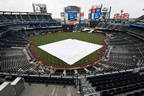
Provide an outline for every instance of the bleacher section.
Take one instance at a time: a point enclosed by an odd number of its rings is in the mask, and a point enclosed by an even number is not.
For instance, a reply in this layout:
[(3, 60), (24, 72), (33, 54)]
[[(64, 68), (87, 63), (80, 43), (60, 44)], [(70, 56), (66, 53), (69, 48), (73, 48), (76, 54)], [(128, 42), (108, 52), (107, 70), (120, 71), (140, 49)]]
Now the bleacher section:
[(56, 21), (54, 20), (53, 20), (50, 13), (44, 14), (37, 14), (30, 12), (13, 12), (5, 11), (1, 11), (0, 14), (0, 22), (3, 23), (7, 23), (5, 22), (10, 23), (14, 23), (23, 21), (23, 22), (27, 21), (40, 22), (41, 21), (45, 22)]
[(132, 21), (133, 24), (142, 25), (144, 26), (144, 15), (143, 15), (138, 18), (133, 22)]
[[(24, 28), (22, 27), (19, 26), (19, 25), (23, 25), (25, 26), (26, 24), (26, 27), (24, 27), (25, 29), (29, 29), (42, 28), (47, 28), (51, 26), (59, 26), (61, 25), (60, 22), (58, 22), (52, 18), (50, 13), (43, 14), (37, 13), (38, 14), (31, 12), (18, 12), (4, 11), (0, 11), (0, 28), (5, 27), (9, 27), (7, 26), (15, 25), (20, 27), (19, 28), (20, 30)], [(17, 27), (16, 28), (17, 30)]]
[(20, 69), (27, 69), (33, 66), (33, 65), (29, 63), (22, 49), (12, 48), (3, 48), (5, 49), (1, 49), (0, 54), (1, 58), (0, 59), (1, 62), (0, 63), (1, 71), (6, 72), (16, 72)]
[(1, 36), (0, 41), (0, 46), (3, 47), (25, 47), (29, 42), (30, 41), (26, 40), (23, 34), (19, 32), (13, 32), (9, 31), (7, 32)]

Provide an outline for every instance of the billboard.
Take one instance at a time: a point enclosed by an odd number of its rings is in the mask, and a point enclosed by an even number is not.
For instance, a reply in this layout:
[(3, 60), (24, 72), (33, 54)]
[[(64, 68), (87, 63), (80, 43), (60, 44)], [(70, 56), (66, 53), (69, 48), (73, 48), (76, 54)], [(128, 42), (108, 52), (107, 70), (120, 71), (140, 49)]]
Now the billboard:
[(66, 10), (66, 13), (79, 13), (79, 10)]
[(92, 10), (91, 8), (91, 13), (96, 13), (96, 9), (94, 7)]
[(117, 13), (115, 14), (114, 15), (114, 19), (120, 19), (121, 17), (122, 16), (118, 13)]
[(128, 19), (130, 15), (128, 14), (130, 13), (126, 13), (119, 15), (121, 14), (118, 13), (114, 14), (114, 19)]
[(84, 24), (84, 12), (82, 12), (80, 13), (81, 21), (80, 19), (80, 24)]
[(76, 24), (79, 23), (75, 20), (70, 20), (69, 19), (68, 24)]
[(61, 12), (61, 17), (64, 17), (65, 15), (65, 13), (63, 12)]
[(81, 12), (80, 15), (82, 17), (84, 17), (84, 12)]
[(100, 16), (101, 16), (99, 12), (98, 12), (94, 14), (94, 18), (95, 20), (100, 18)]
[(110, 13), (108, 12), (106, 12), (105, 19), (109, 19), (110, 17)]
[(88, 19), (92, 19), (91, 16), (92, 18), (92, 14), (90, 12), (88, 15)]
[(121, 15), (121, 18), (124, 19), (129, 19), (129, 13), (125, 13)]
[(78, 24), (78, 22), (79, 22), (81, 18), (80, 7), (74, 6), (69, 6), (67, 7), (64, 8), (65, 13), (64, 11), (65, 15), (65, 20), (66, 22), (64, 23), (69, 24)]
[(63, 12), (61, 12), (61, 23), (64, 24), (65, 20), (64, 22), (65, 18), (65, 13)]
[(101, 8), (96, 8), (96, 13), (100, 13), (101, 12)]
[(69, 7), (65, 7), (65, 12), (68, 13), (79, 13), (80, 12), (80, 8), (76, 6), (67, 6)]
[(82, 21), (81, 19), (80, 24), (84, 24), (85, 23), (83, 19)]
[(80, 10), (80, 7), (74, 6), (67, 6), (69, 7), (65, 7), (65, 11), (68, 10), (72, 10), (70, 9), (75, 10)]
[(34, 3), (33, 6), (33, 10), (34, 12), (43, 13), (47, 13), (47, 11), (46, 4), (38, 4)]
[(108, 12), (108, 8), (106, 7), (105, 6), (102, 10), (102, 12)]
[(68, 13), (68, 20), (75, 20), (76, 18), (77, 17), (73, 14), (75, 13)]

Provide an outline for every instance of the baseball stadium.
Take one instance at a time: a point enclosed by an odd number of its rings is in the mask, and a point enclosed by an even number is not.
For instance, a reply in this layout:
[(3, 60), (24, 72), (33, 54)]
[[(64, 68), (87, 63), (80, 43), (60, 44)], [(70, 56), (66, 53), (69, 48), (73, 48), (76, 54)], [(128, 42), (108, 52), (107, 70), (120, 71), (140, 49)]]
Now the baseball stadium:
[[(75, 1), (67, 1), (63, 0), (60, 2), (57, 0), (51, 1), (42, 0), (37, 3), (32, 3), (36, 0), (30, 0), (28, 2), (21, 0), (22, 4), (17, 0), (13, 0), (13, 2), (6, 0), (9, 6), (5, 6), (6, 2), (2, 0), (0, 6), (0, 96), (144, 96), (144, 28), (143, 1), (136, 3), (133, 1), (128, 0), (137, 6), (138, 8), (132, 11), (131, 6), (124, 8), (121, 4), (125, 0), (118, 1), (119, 5), (113, 0), (107, 3), (101, 0), (101, 4), (97, 4), (98, 0), (94, 1), (97, 5), (93, 4), (92, 0), (88, 1), (82, 0), (86, 2), (84, 4), (81, 0)], [(24, 9), (19, 10), (21, 5)], [(25, 11), (26, 6), (29, 11)], [(29, 5), (32, 9), (28, 8)], [(49, 1), (50, 4), (46, 3)]]

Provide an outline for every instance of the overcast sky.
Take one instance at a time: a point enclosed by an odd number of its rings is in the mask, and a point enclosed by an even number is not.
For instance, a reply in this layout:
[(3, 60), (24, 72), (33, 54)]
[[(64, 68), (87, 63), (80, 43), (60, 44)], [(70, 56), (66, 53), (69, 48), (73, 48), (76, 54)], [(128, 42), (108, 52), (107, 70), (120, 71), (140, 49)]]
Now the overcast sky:
[(144, 15), (144, 11), (141, 10), (144, 9), (144, 0), (0, 0), (0, 11), (24, 11), (31, 12), (33, 11), (32, 4), (33, 3), (42, 3), (47, 5), (47, 9), (48, 13), (52, 13), (52, 17), (57, 18), (61, 17), (60, 16), (60, 12), (63, 12), (64, 7), (68, 6), (69, 5), (75, 5), (81, 7), (81, 9), (85, 14), (85, 18), (89, 17), (88, 16), (88, 11), (91, 7), (92, 5), (99, 4), (104, 4), (102, 5), (108, 7), (112, 6), (112, 12), (111, 17), (113, 17), (113, 14), (116, 13), (120, 12), (121, 9), (123, 9), (125, 13), (126, 12), (130, 13), (130, 17), (132, 18), (136, 18), (142, 15)]

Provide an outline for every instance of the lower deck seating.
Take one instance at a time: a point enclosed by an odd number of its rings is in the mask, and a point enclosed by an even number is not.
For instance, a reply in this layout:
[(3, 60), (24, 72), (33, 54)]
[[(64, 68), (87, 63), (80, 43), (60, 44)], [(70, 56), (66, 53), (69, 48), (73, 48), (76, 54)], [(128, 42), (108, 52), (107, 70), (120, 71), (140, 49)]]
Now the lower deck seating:
[(34, 76), (36, 77), (32, 76), (25, 76), (23, 77), (25, 81), (26, 82), (39, 83), (53, 84), (57, 84), (70, 85), (74, 85), (75, 83), (75, 79), (73, 78), (61, 78), (47, 77), (38, 77)]
[(4, 46), (15, 47), (25, 47), (29, 42), (25, 39), (24, 34), (20, 32), (17, 32), (13, 31), (15, 32), (9, 31), (5, 33), (1, 36), (0, 40), (1, 44), (0, 43), (1, 46), (0, 47), (4, 47), (2, 46), (6, 47)]
[(139, 66), (143, 66), (142, 60), (144, 57), (143, 58), (144, 50), (144, 42), (138, 38), (128, 35), (130, 34), (119, 32), (115, 32), (111, 33), (107, 33), (107, 36), (110, 36), (107, 40), (109, 46), (108, 47), (108, 48), (105, 53), (105, 59), (102, 59), (99, 63), (100, 67), (103, 71), (104, 72), (118, 71), (123, 70), (131, 69), (141, 67)]
[(66, 75), (74, 75), (74, 70), (66, 70)]
[(83, 69), (77, 69), (79, 75), (80, 74), (86, 74), (86, 71)]
[(52, 74), (55, 75), (62, 75), (64, 70), (57, 70)]
[(139, 72), (133, 73), (135, 72), (123, 72), (121, 73), (117, 73), (113, 74), (103, 75), (92, 77), (87, 78), (87, 79), (92, 86), (95, 87), (95, 90), (100, 92), (101, 94), (101, 96), (112, 96), (124, 93), (129, 92), (140, 89), (144, 88), (144, 75), (139, 74)]
[(126, 95), (128, 96), (144, 96), (144, 90), (143, 90), (129, 94)]
[(96, 69), (92, 66), (86, 68), (88, 69), (88, 70), (92, 72), (94, 72)]
[(0, 67), (1, 69), (0, 70), (6, 72), (18, 72), (19, 69), (27, 70), (28, 69), (33, 66), (32, 65), (32, 64), (29, 63), (26, 56), (23, 51), (23, 49), (11, 48), (3, 48), (5, 49), (1, 49), (0, 52), (0, 57), (1, 55), (0, 62)]

